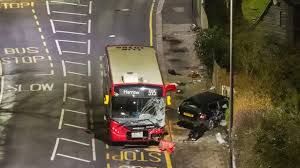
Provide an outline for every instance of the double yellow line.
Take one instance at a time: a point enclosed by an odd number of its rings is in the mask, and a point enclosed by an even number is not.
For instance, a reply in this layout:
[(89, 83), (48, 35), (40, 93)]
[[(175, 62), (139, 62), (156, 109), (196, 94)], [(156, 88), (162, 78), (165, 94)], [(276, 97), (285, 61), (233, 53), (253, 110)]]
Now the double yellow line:
[(152, 48), (153, 44), (153, 13), (154, 5), (156, 1), (157, 0), (153, 0), (152, 3), (150, 11), (149, 20), (149, 25), (150, 39), (150, 45)]

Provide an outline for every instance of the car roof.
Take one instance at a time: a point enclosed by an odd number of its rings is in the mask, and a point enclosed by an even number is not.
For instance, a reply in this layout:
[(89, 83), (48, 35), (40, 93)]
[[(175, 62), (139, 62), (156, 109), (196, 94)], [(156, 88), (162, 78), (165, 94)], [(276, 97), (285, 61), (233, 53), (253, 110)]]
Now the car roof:
[(188, 98), (189, 99), (184, 100), (184, 102), (190, 101), (198, 105), (209, 104), (209, 103), (224, 99), (228, 99), (226, 98), (228, 97), (220, 95), (212, 92), (206, 91), (207, 92), (202, 92)]

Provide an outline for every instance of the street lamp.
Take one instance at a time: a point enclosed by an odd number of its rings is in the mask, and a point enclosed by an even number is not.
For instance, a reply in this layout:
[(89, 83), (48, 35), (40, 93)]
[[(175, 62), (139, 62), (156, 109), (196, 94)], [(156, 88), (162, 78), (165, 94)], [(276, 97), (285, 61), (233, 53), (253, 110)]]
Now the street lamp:
[(230, 0), (230, 100), (229, 104), (230, 112), (229, 131), (229, 167), (232, 168), (233, 168), (234, 164), (233, 163), (233, 153), (232, 136), (233, 118), (233, 100), (234, 92), (233, 88), (234, 84), (233, 71), (233, 0)]

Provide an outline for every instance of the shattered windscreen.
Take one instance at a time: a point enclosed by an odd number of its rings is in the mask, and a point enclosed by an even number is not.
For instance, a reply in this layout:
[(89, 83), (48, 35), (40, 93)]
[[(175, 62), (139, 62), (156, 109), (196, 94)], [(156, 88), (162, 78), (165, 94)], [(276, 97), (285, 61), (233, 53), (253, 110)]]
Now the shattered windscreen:
[(165, 103), (163, 98), (161, 97), (144, 98), (124, 97), (113, 97), (112, 100), (112, 118), (117, 119), (119, 119), (121, 123), (125, 122), (130, 121), (134, 122), (134, 124), (154, 124), (162, 127), (163, 126), (165, 125)]

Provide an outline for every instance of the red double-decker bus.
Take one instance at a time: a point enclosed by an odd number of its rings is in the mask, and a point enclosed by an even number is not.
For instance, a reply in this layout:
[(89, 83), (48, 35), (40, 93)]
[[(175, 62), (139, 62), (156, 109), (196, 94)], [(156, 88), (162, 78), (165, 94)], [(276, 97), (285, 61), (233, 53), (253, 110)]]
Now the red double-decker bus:
[(106, 107), (105, 118), (109, 131), (109, 135), (111, 142), (118, 142), (155, 141), (159, 140), (164, 135), (165, 117), (165, 113), (166, 105), (170, 104), (170, 96), (167, 96), (167, 92), (176, 89), (175, 84), (170, 84), (164, 85), (156, 56), (156, 53), (153, 47), (137, 46), (106, 46), (106, 62), (103, 85), (104, 95), (104, 103)]

